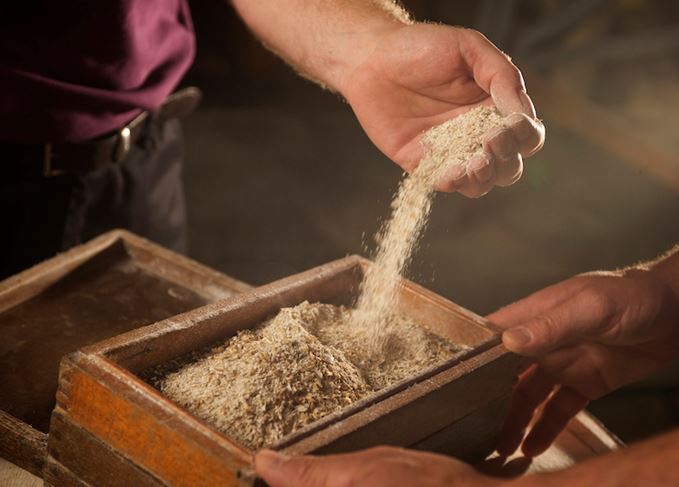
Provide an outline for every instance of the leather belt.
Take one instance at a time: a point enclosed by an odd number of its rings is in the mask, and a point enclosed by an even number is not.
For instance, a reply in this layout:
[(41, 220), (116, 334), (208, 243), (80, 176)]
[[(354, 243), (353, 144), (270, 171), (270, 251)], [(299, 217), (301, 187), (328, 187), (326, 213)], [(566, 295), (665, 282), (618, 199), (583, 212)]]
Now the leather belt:
[(180, 118), (189, 114), (197, 107), (203, 94), (197, 87), (187, 87), (170, 95), (156, 111), (152, 112), (145, 111), (141, 113), (119, 130), (91, 140), (80, 143), (46, 144), (0, 144), (0, 166), (3, 170), (3, 180), (32, 177), (50, 177), (66, 174), (83, 174), (122, 161), (143, 132), (149, 122), (160, 125), (173, 118)]

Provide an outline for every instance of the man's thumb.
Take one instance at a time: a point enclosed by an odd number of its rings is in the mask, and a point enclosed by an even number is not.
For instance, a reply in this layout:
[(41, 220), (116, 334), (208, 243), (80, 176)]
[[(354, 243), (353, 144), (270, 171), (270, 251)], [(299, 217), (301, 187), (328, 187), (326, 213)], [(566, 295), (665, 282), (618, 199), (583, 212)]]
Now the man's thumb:
[(603, 327), (610, 321), (611, 311), (601, 296), (595, 293), (581, 291), (572, 298), (565, 301), (540, 315), (517, 326), (508, 329), (504, 332), (502, 337), (504, 345), (510, 350), (519, 354), (527, 356), (538, 356), (558, 348), (597, 339)]
[(262, 450), (255, 456), (255, 465), (257, 473), (260, 476), (272, 487), (322, 487), (327, 485), (328, 475), (327, 469), (322, 466), (322, 459), (309, 456), (290, 457), (270, 450)]

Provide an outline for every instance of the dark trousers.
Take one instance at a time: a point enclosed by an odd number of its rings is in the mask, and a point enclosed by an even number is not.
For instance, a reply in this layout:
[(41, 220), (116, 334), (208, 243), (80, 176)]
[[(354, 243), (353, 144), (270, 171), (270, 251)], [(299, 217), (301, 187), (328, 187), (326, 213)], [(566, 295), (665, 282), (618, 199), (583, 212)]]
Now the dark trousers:
[(0, 222), (4, 228), (0, 229), (0, 280), (8, 277), (56, 254), (114, 228), (125, 228), (179, 252), (185, 252), (187, 243), (185, 202), (182, 181), (182, 161), (183, 145), (180, 121), (172, 119), (159, 126), (150, 122), (143, 133), (120, 163), (79, 176), (67, 174), (48, 178), (14, 181), (0, 180)]

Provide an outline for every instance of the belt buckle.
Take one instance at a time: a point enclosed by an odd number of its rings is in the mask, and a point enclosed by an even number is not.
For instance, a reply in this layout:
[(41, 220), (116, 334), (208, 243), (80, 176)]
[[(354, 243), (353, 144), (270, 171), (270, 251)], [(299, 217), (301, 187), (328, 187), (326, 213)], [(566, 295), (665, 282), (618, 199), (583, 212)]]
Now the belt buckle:
[[(131, 149), (132, 136), (131, 123), (121, 128), (117, 133), (117, 136), (113, 146), (113, 153), (109, 157), (108, 161), (115, 163), (122, 161)], [(61, 149), (55, 154), (53, 144), (48, 143), (43, 145), (42, 169), (43, 175), (46, 178), (58, 176), (66, 173), (68, 171), (61, 169), (55, 169), (53, 160), (61, 155)]]
[(113, 162), (116, 163), (120, 162), (126, 156), (130, 149), (131, 145), (131, 131), (128, 124), (119, 131), (118, 136), (118, 142), (117, 142), (113, 157)]
[(64, 170), (52, 169), (52, 163), (54, 155), (52, 149), (52, 144), (48, 143), (44, 145), (43, 152), (43, 176), (47, 178), (52, 177), (58, 176), (64, 173)]

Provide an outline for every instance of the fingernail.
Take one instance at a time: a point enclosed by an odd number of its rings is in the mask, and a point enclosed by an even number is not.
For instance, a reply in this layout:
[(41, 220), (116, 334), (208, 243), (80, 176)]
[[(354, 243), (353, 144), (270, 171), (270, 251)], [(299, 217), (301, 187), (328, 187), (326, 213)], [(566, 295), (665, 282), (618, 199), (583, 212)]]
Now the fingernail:
[(515, 129), (517, 127), (525, 121), (525, 115), (518, 113), (514, 113), (504, 118), (504, 126), (511, 130)]
[(256, 458), (257, 467), (266, 470), (275, 470), (279, 468), (289, 457), (271, 450), (263, 450), (257, 453)]
[(487, 164), (474, 171), (474, 175), (476, 179), (479, 183), (485, 183), (493, 178), (494, 173), (490, 164)]
[(490, 130), (485, 133), (483, 137), (484, 147), (488, 145), (491, 141), (501, 134), (508, 126), (511, 115), (506, 117), (503, 121), (503, 126), (497, 127)]
[(518, 150), (513, 140), (509, 134), (506, 132), (498, 135), (492, 139), (495, 145), (495, 149), (494, 151), (496, 155), (499, 159), (504, 160), (508, 159), (512, 156), (518, 152)]
[(523, 113), (524, 113), (534, 118), (536, 117), (536, 114), (534, 106), (530, 98), (525, 91), (519, 89), (518, 93), (518, 97), (523, 108)]
[(535, 129), (525, 115), (515, 113), (509, 116), (505, 121), (507, 129), (512, 133), (519, 145), (526, 141), (532, 134)]
[(491, 170), (490, 166), (485, 166), (487, 167), (482, 170), (478, 171), (475, 172), (475, 176), (476, 180), (480, 183), (485, 183), (492, 179), (493, 175), (493, 171)]
[(503, 334), (503, 341), (507, 347), (511, 349), (516, 348), (520, 348), (525, 346), (529, 344), (532, 340), (532, 334), (527, 328), (523, 327), (518, 327), (505, 331)]

